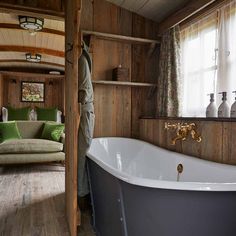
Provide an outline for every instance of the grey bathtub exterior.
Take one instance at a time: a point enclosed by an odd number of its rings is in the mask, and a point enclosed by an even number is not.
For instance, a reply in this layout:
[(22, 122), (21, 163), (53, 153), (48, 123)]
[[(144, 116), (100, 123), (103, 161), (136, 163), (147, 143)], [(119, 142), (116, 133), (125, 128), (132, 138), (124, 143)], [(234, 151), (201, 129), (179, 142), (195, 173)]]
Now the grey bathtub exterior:
[(129, 184), (115, 177), (104, 170), (92, 160), (88, 159), (88, 164), (90, 185), (93, 210), (93, 225), (97, 236), (236, 236), (236, 192), (232, 191), (222, 192), (218, 192), (175, 190), (162, 189), (145, 187)]

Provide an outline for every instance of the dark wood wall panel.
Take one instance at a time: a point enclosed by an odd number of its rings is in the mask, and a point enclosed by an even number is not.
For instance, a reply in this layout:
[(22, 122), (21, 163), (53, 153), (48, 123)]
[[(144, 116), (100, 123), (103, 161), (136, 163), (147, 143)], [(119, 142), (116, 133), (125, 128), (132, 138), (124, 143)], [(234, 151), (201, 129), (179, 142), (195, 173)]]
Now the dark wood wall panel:
[(193, 140), (190, 136), (184, 141), (177, 141), (176, 145), (171, 145), (171, 139), (176, 136), (176, 131), (172, 130), (165, 130), (164, 127), (165, 122), (176, 123), (180, 122), (187, 123), (193, 122), (188, 120), (160, 119), (140, 119), (140, 139), (144, 140), (158, 146), (174, 151), (201, 158), (206, 160), (213, 161), (221, 163), (230, 164), (236, 165), (236, 153), (235, 149), (236, 143), (236, 138), (235, 134), (236, 130), (236, 122), (210, 121), (194, 120), (197, 126), (197, 131), (201, 134), (202, 138), (201, 144)]
[[(94, 87), (95, 99), (95, 113), (96, 117), (95, 130), (95, 136), (118, 136), (131, 137), (131, 88), (129, 87), (95, 85)], [(92, 43), (93, 71), (93, 80), (112, 80), (112, 69), (119, 66), (120, 64), (124, 67), (131, 68), (131, 46), (130, 44), (104, 40), (93, 38)], [(103, 0), (95, 0), (93, 8), (94, 13), (93, 20), (93, 30), (95, 31), (118, 34), (128, 35), (132, 35), (132, 13), (118, 7)], [(127, 79), (130, 81), (131, 77)]]
[[(3, 101), (1, 106), (11, 106), (17, 108), (28, 106), (32, 107), (32, 108), (36, 106), (49, 108), (50, 107), (56, 107), (64, 113), (64, 79), (60, 78), (50, 78), (38, 77), (37, 79), (37, 75), (33, 76), (24, 76), (4, 75), (4, 82)], [(24, 81), (45, 82), (45, 102), (43, 103), (39, 103), (21, 102), (21, 82)]]
[(64, 0), (0, 0), (0, 3), (8, 4), (12, 4), (14, 6), (19, 6), (36, 8), (41, 9), (55, 11), (60, 12), (64, 11)]
[[(4, 90), (4, 82), (3, 77), (0, 73), (0, 109), (3, 105), (3, 101), (4, 95), (3, 96), (4, 92), (3, 94)], [(0, 115), (1, 113), (1, 108), (0, 110)]]
[[(138, 119), (140, 115), (146, 115), (155, 114), (155, 101), (156, 103), (155, 92), (152, 98), (148, 98), (149, 89), (145, 88), (137, 88), (101, 85), (94, 85), (95, 109), (96, 118), (95, 125), (95, 137), (102, 136), (112, 136), (137, 137), (139, 134), (139, 123)], [(157, 79), (157, 74), (158, 54), (156, 49), (150, 58), (147, 55), (149, 50), (149, 46), (135, 46), (131, 44), (105, 40), (92, 37), (90, 47), (90, 51), (93, 61), (93, 67), (92, 76), (93, 80), (112, 80), (112, 70), (120, 65), (130, 69), (130, 74), (126, 81), (146, 82), (156, 83)], [(153, 22), (103, 0), (83, 0), (83, 4), (81, 24), (81, 29), (131, 36), (151, 38), (157, 38), (157, 24)], [(154, 60), (156, 62), (151, 65)]]
[[(157, 83), (158, 71), (158, 64), (159, 52), (158, 47), (152, 52), (150, 52), (150, 45), (143, 46), (137, 45), (132, 45), (132, 81), (139, 82), (153, 83)], [(156, 109), (156, 92), (150, 89), (146, 89), (132, 88), (132, 129), (131, 133), (132, 137), (137, 138), (139, 137), (139, 117), (143, 115), (150, 116), (154, 116)], [(156, 38), (158, 28), (155, 23), (143, 17), (136, 14), (133, 14), (132, 32), (133, 36), (137, 37), (150, 38)]]

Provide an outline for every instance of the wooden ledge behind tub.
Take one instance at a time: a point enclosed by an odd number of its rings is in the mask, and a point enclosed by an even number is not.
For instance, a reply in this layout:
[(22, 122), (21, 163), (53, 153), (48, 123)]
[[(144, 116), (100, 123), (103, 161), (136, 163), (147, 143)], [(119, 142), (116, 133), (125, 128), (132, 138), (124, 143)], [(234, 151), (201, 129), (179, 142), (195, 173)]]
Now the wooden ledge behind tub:
[[(198, 118), (165, 118), (161, 117), (155, 118), (146, 117), (144, 118), (140, 118), (140, 139), (151, 143), (158, 146), (174, 151), (188, 155), (191, 155), (203, 159), (216, 162), (228, 164), (236, 165), (236, 119), (232, 119), (228, 118), (224, 119), (212, 118), (214, 119)], [(176, 132), (173, 130), (164, 130), (164, 122), (176, 123), (180, 122), (189, 123), (194, 122), (197, 126), (197, 130), (202, 136), (202, 142), (198, 143), (189, 136), (186, 141), (177, 141), (176, 145), (174, 146), (171, 145), (171, 139), (176, 136)]]

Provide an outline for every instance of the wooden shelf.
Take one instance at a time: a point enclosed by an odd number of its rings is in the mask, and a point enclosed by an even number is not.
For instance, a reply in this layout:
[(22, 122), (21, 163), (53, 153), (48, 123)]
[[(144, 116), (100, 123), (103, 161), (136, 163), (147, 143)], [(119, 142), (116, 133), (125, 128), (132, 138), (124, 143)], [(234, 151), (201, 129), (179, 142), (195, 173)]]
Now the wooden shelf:
[(151, 44), (153, 45), (160, 44), (160, 41), (156, 40), (148, 39), (144, 38), (140, 38), (128, 36), (113, 34), (99, 32), (93, 31), (89, 31), (83, 30), (82, 33), (84, 35), (91, 35), (95, 36), (99, 38), (110, 40), (121, 41), (139, 44)]
[(118, 81), (114, 81), (98, 80), (93, 80), (92, 83), (95, 84), (106, 85), (119, 86), (123, 86), (140, 87), (156, 87), (156, 84), (145, 83), (135, 82)]

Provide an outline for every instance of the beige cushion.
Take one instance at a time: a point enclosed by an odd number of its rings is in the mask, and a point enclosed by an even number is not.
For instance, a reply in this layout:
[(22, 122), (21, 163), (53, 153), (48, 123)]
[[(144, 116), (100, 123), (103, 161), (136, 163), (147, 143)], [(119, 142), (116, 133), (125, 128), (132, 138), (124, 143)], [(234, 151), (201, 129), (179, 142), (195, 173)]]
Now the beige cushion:
[(37, 139), (19, 139), (15, 140), (11, 140), (4, 142), (0, 144), (0, 154), (10, 154), (29, 153), (44, 153), (61, 152), (63, 149), (63, 144), (61, 143), (49, 140)]
[(0, 164), (14, 164), (31, 163), (50, 162), (55, 161), (64, 161), (65, 159), (65, 153), (61, 152), (57, 152), (53, 153), (47, 153), (23, 154), (1, 154), (0, 157)]
[(22, 138), (25, 139), (40, 138), (41, 136), (45, 121), (16, 121), (17, 125), (18, 128)]

